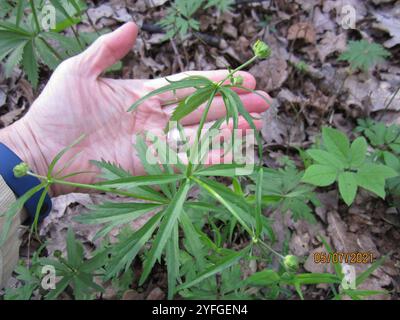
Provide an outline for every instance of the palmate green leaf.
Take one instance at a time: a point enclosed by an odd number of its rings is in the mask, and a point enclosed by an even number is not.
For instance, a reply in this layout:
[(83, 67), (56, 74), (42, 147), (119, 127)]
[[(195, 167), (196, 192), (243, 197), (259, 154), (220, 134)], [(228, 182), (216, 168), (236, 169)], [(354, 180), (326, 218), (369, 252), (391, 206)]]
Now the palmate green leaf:
[(122, 240), (112, 247), (112, 253), (111, 260), (107, 267), (107, 272), (104, 278), (107, 280), (115, 276), (124, 269), (126, 272), (137, 255), (144, 245), (148, 242), (155, 230), (165, 211), (161, 211), (149, 219), (143, 227), (133, 233), (127, 238)]
[(135, 220), (140, 217), (144, 214), (148, 212), (156, 209), (160, 207), (160, 203), (149, 203), (131, 202), (127, 203), (115, 202), (107, 202), (96, 206), (90, 207), (91, 212), (87, 214), (80, 215), (74, 218), (74, 220), (84, 224), (94, 224), (109, 223), (118, 222), (123, 219), (123, 222)]
[(305, 201), (307, 201), (307, 197), (286, 197), (281, 200), (281, 209), (282, 213), (289, 211), (291, 212), (294, 221), (303, 220), (307, 221), (311, 224), (315, 223), (316, 221), (313, 211), (306, 203)]
[(5, 63), (5, 76), (8, 77), (11, 75), (14, 68), (17, 64), (19, 64), (22, 58), (23, 53), (26, 43), (27, 45), (27, 40), (17, 45), (9, 55)]
[(102, 181), (96, 183), (93, 185), (101, 186), (105, 186), (115, 188), (120, 188), (125, 189), (138, 187), (142, 186), (159, 185), (168, 183), (177, 182), (185, 178), (185, 176), (180, 174), (162, 174), (160, 175), (134, 176), (112, 180)]
[(315, 164), (317, 165), (312, 165), (306, 169), (306, 170), (302, 179), (303, 182), (318, 186), (326, 186), (330, 185), (335, 182), (338, 173), (336, 168), (330, 166), (324, 165), (319, 165)]
[(191, 287), (195, 285), (212, 276), (222, 272), (226, 269), (237, 263), (241, 259), (248, 253), (248, 247), (238, 252), (233, 252), (220, 259), (212, 266), (208, 268), (197, 276), (196, 278), (177, 287), (177, 291), (183, 290)]
[(163, 87), (157, 89), (153, 91), (141, 98), (136, 101), (128, 110), (128, 112), (132, 111), (135, 109), (145, 101), (160, 94), (167, 92), (174, 91), (179, 89), (190, 88), (199, 88), (208, 86), (214, 83), (207, 78), (200, 76), (190, 76), (178, 81), (170, 81), (170, 84)]
[(184, 203), (191, 185), (189, 181), (185, 180), (180, 187), (178, 191), (174, 196), (170, 203), (166, 209), (157, 234), (154, 241), (151, 249), (144, 263), (143, 272), (139, 282), (141, 286), (147, 278), (156, 261), (160, 256), (167, 242), (171, 235), (172, 230), (174, 226), (177, 222), (180, 215), (182, 211)]
[[(108, 180), (115, 180), (120, 178), (131, 177), (133, 175), (118, 165), (113, 164), (109, 162), (104, 161), (96, 161), (92, 160), (91, 163), (95, 165), (101, 169), (101, 173), (100, 178)], [(160, 202), (166, 202), (167, 198), (163, 197), (161, 193), (158, 192), (150, 187), (146, 186), (140, 186), (142, 187), (130, 188), (129, 191), (134, 192), (137, 196), (149, 201)]]
[(183, 100), (179, 102), (178, 106), (177, 106), (172, 115), (170, 121), (179, 121), (186, 116), (194, 111), (204, 103), (210, 98), (211, 94), (215, 89), (215, 85), (210, 85), (200, 89)]
[(355, 198), (357, 191), (357, 183), (356, 174), (352, 172), (343, 172), (339, 174), (338, 179), (338, 183), (340, 195), (341, 195), (345, 203), (349, 206), (352, 204)]
[(10, 53), (21, 45), (26, 43), (29, 39), (29, 38), (8, 31), (0, 30), (0, 61), (7, 57)]
[(350, 164), (352, 168), (357, 168), (363, 164), (365, 160), (367, 151), (367, 142), (364, 137), (359, 137), (353, 141), (350, 148)]
[(223, 195), (215, 189), (213, 187), (214, 184), (210, 183), (210, 181), (205, 182), (205, 181), (191, 176), (191, 180), (192, 180), (202, 188), (208, 192), (217, 200), (226, 207), (250, 235), (254, 234), (249, 226), (247, 221), (249, 220), (241, 209), (241, 208), (233, 205), (239, 197), (234, 194), (234, 198), (236, 197), (235, 201), (230, 201), (233, 199), (230, 197), (225, 197), (230, 193), (225, 191)]
[(365, 189), (374, 193), (383, 199), (385, 196), (385, 179), (392, 178), (398, 175), (395, 170), (387, 166), (378, 164), (370, 163), (366, 163), (360, 167), (356, 175), (356, 180), (358, 185)]
[(5, 21), (0, 21), (0, 31), (5, 30), (13, 34), (14, 34), (15, 37), (22, 36), (26, 39), (27, 39), (31, 38), (33, 34), (23, 28), (19, 27), (16, 25), (12, 23)]
[(348, 160), (348, 156), (350, 149), (350, 145), (349, 140), (345, 134), (339, 130), (328, 127), (323, 127), (322, 130), (323, 143), (329, 153), (332, 153), (339, 157), (342, 161), (347, 162)]
[(235, 2), (235, 0), (208, 0), (208, 2), (205, 8), (215, 7), (221, 12), (231, 11), (233, 6)]
[(376, 43), (370, 43), (363, 39), (358, 41), (349, 41), (348, 47), (346, 51), (341, 54), (338, 59), (340, 61), (345, 61), (349, 62), (352, 69), (359, 69), (366, 72), (372, 68), (376, 64), (382, 61), (390, 56), (390, 52), (384, 49), (380, 44)]

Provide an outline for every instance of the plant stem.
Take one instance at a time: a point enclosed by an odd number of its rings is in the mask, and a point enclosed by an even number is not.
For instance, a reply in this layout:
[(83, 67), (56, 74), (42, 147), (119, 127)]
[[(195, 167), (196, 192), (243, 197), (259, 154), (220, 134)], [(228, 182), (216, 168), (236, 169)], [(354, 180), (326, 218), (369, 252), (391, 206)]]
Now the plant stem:
[(30, 5), (31, 9), (32, 9), (32, 13), (34, 18), (35, 26), (36, 24), (37, 33), (39, 33), (41, 29), (40, 30), (40, 26), (36, 10), (35, 6), (33, 2), (35, 1), (31, 0), (29, 1)]
[(218, 86), (220, 86), (233, 75), (237, 72), (243, 69), (254, 62), (256, 59), (257, 61), (257, 56), (254, 56), (246, 62), (235, 69), (229, 72), (228, 76), (224, 79), (218, 83)]
[(28, 175), (35, 177), (41, 180), (47, 181), (50, 184), (57, 184), (75, 187), (79, 188), (96, 190), (115, 194), (132, 198), (136, 198), (138, 199), (167, 204), (169, 202), (167, 201), (159, 201), (149, 198), (145, 196), (139, 195), (125, 191), (119, 190), (118, 189), (106, 188), (101, 186), (86, 184), (72, 182), (53, 178), (48, 179), (48, 177), (43, 176), (35, 174), (31, 172), (28, 172)]
[(263, 246), (270, 251), (279, 257), (279, 258), (284, 259), (285, 257), (276, 251), (271, 247), (264, 242), (260, 240), (259, 239), (257, 243), (261, 244)]

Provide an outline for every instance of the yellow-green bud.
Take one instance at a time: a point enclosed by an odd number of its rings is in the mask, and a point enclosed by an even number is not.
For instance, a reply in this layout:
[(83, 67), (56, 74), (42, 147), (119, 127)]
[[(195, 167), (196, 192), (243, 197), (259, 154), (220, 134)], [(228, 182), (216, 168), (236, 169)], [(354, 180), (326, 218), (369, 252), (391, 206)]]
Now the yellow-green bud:
[(25, 176), (26, 176), (29, 170), (29, 165), (23, 162), (17, 165), (13, 168), (13, 172), (15, 177), (18, 178)]
[(235, 85), (242, 85), (244, 81), (243, 77), (241, 76), (236, 76), (238, 77), (234, 77), (232, 80), (232, 84)]
[(253, 50), (255, 55), (259, 58), (261, 59), (265, 59), (269, 57), (271, 54), (271, 49), (267, 44), (260, 40), (257, 40), (253, 46)]
[(292, 255), (286, 255), (284, 258), (283, 262), (285, 267), (288, 271), (295, 271), (297, 270), (299, 266), (299, 262), (297, 257)]

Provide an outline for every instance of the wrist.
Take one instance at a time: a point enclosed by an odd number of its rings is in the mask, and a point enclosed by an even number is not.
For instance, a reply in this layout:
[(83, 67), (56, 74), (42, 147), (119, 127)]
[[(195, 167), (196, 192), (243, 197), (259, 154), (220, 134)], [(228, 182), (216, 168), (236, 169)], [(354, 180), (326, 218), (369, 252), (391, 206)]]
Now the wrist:
[(48, 163), (41, 150), (38, 144), (35, 136), (25, 118), (23, 118), (13, 124), (1, 130), (0, 131), (0, 142), (4, 144), (18, 156), (22, 160), (28, 164), (31, 171), (38, 174), (43, 175), (47, 174)]

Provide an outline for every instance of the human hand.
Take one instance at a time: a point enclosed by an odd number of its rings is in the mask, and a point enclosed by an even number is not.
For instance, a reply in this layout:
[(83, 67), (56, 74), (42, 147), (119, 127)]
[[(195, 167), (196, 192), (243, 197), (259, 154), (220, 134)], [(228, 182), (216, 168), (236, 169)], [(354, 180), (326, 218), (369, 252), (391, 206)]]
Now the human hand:
[[(135, 135), (149, 130), (164, 128), (167, 124), (173, 109), (177, 105), (169, 104), (174, 99), (179, 100), (190, 94), (190, 90), (178, 90), (175, 96), (170, 92), (148, 100), (131, 113), (127, 113), (127, 109), (137, 100), (155, 89), (168, 84), (165, 78), (149, 80), (145, 79), (118, 80), (101, 77), (101, 73), (126, 55), (135, 43), (138, 29), (134, 23), (127, 23), (115, 31), (99, 38), (84, 52), (65, 61), (56, 69), (45, 88), (22, 119), (0, 132), (0, 141), (7, 145), (31, 166), (32, 171), (45, 176), (50, 163), (56, 154), (84, 133), (85, 139), (70, 150), (67, 155), (60, 160), (56, 168), (62, 168), (74, 154), (79, 153), (79, 157), (64, 170), (63, 174), (84, 171), (93, 171), (93, 174), (83, 174), (69, 179), (74, 182), (89, 183), (94, 182), (96, 169), (89, 160), (104, 160), (119, 164), (136, 175), (144, 174), (144, 170), (135, 152), (133, 143)], [(254, 115), (264, 112), (268, 107), (267, 102), (257, 94), (269, 97), (265, 92), (251, 93), (239, 91), (239, 95), (246, 109)], [(178, 80), (190, 75), (202, 75), (214, 81), (221, 81), (228, 75), (228, 70), (216, 71), (192, 71), (168, 77), (169, 80)], [(225, 109), (221, 97), (215, 97), (206, 121), (213, 121), (225, 116)], [(189, 132), (194, 132), (201, 118), (203, 106), (180, 121)], [(254, 90), (256, 83), (254, 77), (245, 72), (238, 72), (244, 79), (243, 86)], [(52, 192), (57, 194), (73, 191), (64, 186), (55, 186)], [(249, 125), (242, 119), (238, 126), (244, 130)], [(256, 119), (255, 124), (260, 129), (261, 121)]]

